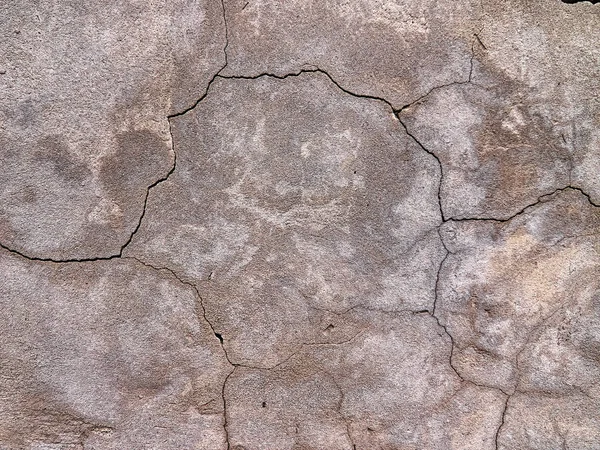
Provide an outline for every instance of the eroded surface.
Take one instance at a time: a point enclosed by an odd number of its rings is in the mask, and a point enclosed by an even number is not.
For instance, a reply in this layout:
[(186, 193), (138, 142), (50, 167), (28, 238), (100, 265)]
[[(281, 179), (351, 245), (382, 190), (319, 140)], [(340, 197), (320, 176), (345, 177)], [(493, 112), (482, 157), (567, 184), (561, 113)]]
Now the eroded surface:
[(185, 2), (68, 3), (14, 3), (1, 6), (0, 81), (0, 250), (0, 449), (294, 449), (591, 449), (600, 448), (600, 236), (599, 55), (593, 44), (600, 39), (600, 5), (556, 1), (503, 2), (194, 0)]

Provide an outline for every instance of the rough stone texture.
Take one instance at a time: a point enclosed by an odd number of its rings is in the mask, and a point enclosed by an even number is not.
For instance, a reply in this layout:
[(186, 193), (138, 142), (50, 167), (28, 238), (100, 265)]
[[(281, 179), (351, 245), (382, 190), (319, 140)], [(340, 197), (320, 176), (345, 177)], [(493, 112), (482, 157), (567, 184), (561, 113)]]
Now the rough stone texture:
[(600, 449), (600, 54), (600, 5), (552, 0), (505, 1), (303, 0), (228, 0), (77, 2), (43, 0), (0, 4), (0, 329), (0, 450), (205, 449), (239, 450)]

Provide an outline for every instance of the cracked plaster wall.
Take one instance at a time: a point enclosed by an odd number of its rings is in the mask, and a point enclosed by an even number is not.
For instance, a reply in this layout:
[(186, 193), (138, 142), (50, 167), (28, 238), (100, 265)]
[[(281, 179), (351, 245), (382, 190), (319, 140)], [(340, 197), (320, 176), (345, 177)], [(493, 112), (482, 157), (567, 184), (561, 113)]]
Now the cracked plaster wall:
[(505, 1), (303, 0), (43, 1), (0, 4), (0, 339), (0, 450), (110, 449), (403, 449), (600, 449), (600, 53), (600, 6), (551, 0)]

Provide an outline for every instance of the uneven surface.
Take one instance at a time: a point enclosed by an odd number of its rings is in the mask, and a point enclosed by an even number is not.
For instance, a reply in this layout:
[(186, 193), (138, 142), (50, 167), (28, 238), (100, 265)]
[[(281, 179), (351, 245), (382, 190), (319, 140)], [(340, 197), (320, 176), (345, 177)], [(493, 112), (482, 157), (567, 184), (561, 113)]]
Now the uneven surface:
[(600, 449), (600, 95), (600, 4), (554, 0), (505, 1), (303, 0), (223, 0), (87, 2), (41, 0), (0, 4), (0, 297), (0, 450), (167, 449), (247, 450)]

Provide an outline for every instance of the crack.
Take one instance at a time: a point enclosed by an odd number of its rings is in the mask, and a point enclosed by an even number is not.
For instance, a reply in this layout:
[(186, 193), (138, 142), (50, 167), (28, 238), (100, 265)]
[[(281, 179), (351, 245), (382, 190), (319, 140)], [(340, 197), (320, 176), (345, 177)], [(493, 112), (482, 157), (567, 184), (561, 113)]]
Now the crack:
[(367, 94), (360, 94), (353, 92), (339, 84), (328, 72), (316, 66), (312, 66), (315, 68), (305, 69), (301, 69), (295, 72), (291, 72), (283, 75), (279, 75), (266, 72), (251, 76), (239, 75), (222, 75), (218, 74), (217, 76), (223, 79), (255, 80), (262, 78), (271, 78), (281, 80), (285, 80), (283, 79), (298, 77), (304, 74), (318, 73), (327, 77), (331, 83), (335, 85), (341, 91), (353, 97), (379, 101), (388, 106), (394, 115), (397, 111), (391, 102), (384, 98)]
[[(142, 211), (134, 229), (125, 243), (121, 245), (119, 252), (115, 254), (107, 256), (92, 257), (86, 258), (70, 258), (64, 259), (46, 258), (27, 255), (27, 254), (18, 250), (11, 248), (0, 242), (0, 247), (9, 252), (31, 261), (49, 262), (58, 263), (76, 263), (100, 261), (104, 261), (121, 258), (123, 257), (123, 252), (129, 245), (140, 228), (143, 220), (145, 216), (149, 197), (151, 189), (164, 182), (170, 177), (175, 170), (176, 164), (176, 155), (172, 145), (173, 158), (173, 162), (171, 167), (167, 173), (147, 187), (144, 199)], [(170, 131), (170, 123), (169, 125), (169, 133)]]
[(453, 360), (454, 351), (455, 345), (453, 336), (448, 332), (446, 325), (442, 324), (439, 318), (430, 312), (429, 315), (436, 321), (438, 326), (443, 329), (444, 333), (447, 335), (450, 340), (450, 345), (451, 343), (450, 350), (449, 359), (448, 363), (452, 369), (461, 381), (468, 381), (462, 376), (454, 365)]
[(338, 401), (336, 405), (336, 411), (344, 423), (347, 436), (351, 446), (351, 450), (356, 450), (357, 447), (352, 436), (351, 427), (351, 420), (345, 416), (342, 412), (343, 405), (345, 398), (345, 394), (341, 386), (337, 382), (334, 376), (329, 372), (325, 370), (322, 370), (329, 378), (338, 391), (340, 396)]
[(349, 338), (338, 342), (304, 342), (299, 344), (299, 348), (283, 359), (275, 364), (270, 366), (259, 366), (235, 362), (230, 357), (225, 346), (223, 334), (218, 332), (212, 322), (208, 319), (207, 312), (203, 299), (196, 285), (195, 284), (185, 280), (181, 277), (173, 270), (167, 267), (158, 267), (144, 261), (134, 256), (126, 256), (122, 259), (131, 259), (147, 267), (159, 272), (163, 271), (168, 273), (181, 283), (193, 289), (200, 305), (202, 319), (206, 322), (214, 335), (218, 339), (227, 362), (234, 368), (242, 368), (258, 370), (272, 370), (284, 364), (302, 351), (304, 347), (317, 346), (326, 346), (343, 345), (352, 341), (364, 332), (364, 330), (360, 330)]
[(509, 402), (512, 396), (513, 395), (507, 395), (503, 410), (502, 412), (501, 419), (500, 423), (496, 430), (494, 438), (495, 446), (495, 450), (499, 450), (499, 437), (502, 429), (505, 423), (506, 414), (509, 406)]
[[(343, 345), (352, 341), (364, 332), (364, 330), (359, 331), (351, 337), (343, 341), (331, 343), (301, 343), (300, 348), (278, 363), (268, 367), (255, 366), (233, 362), (228, 355), (224, 342), (223, 336), (217, 332), (211, 321), (208, 319), (202, 297), (199, 292), (198, 288), (192, 283), (184, 280), (173, 270), (167, 267), (158, 267), (145, 262), (138, 258), (133, 256), (127, 256), (122, 259), (131, 259), (144, 266), (159, 272), (166, 272), (182, 284), (191, 287), (194, 291), (201, 309), (201, 317), (208, 325), (220, 344), (227, 362), (232, 366), (232, 370), (228, 373), (223, 382), (221, 390), (221, 394), (223, 406), (223, 426), (227, 448), (227, 450), (231, 450), (231, 446), (228, 426), (229, 426), (227, 411), (226, 386), (229, 379), (238, 368), (258, 370), (272, 370), (286, 363), (302, 351), (304, 347), (317, 346)], [(349, 438), (352, 443), (352, 439), (349, 433)], [(346, 423), (348, 428), (346, 419), (342, 416)]]
[(539, 323), (530, 330), (524, 343), (514, 357), (514, 363), (516, 374), (516, 379), (513, 394), (517, 393), (526, 394), (551, 395), (549, 396), (557, 395), (561, 397), (565, 395), (582, 395), (589, 398), (592, 398), (589, 393), (583, 388), (579, 386), (565, 383), (570, 389), (570, 393), (554, 393), (550, 391), (531, 389), (523, 389), (522, 382), (521, 356), (529, 347), (536, 338), (539, 338), (540, 334), (546, 327), (549, 322), (558, 314), (562, 312), (571, 304), (567, 301), (560, 304), (552, 311), (544, 317), (540, 319)]
[[(167, 116), (171, 141), (171, 149), (173, 153), (173, 163), (167, 174), (148, 186), (144, 200), (142, 212), (134, 229), (127, 240), (121, 247), (118, 253), (112, 255), (96, 257), (60, 259), (36, 257), (12, 248), (0, 242), (0, 247), (8, 251), (33, 261), (63, 263), (89, 262), (122, 258), (124, 250), (128, 247), (139, 230), (145, 216), (150, 190), (168, 179), (175, 170), (177, 162), (177, 155), (173, 137), (171, 120), (182, 116), (195, 109), (207, 96), (211, 87), (217, 78), (226, 79), (242, 79), (253, 80), (264, 77), (274, 78), (282, 80), (291, 77), (297, 77), (306, 73), (319, 73), (327, 77), (341, 91), (353, 97), (379, 101), (388, 106), (396, 119), (400, 122), (408, 135), (425, 151), (436, 159), (440, 167), (440, 186), (438, 190), (438, 199), (441, 203), (440, 193), (443, 170), (441, 162), (433, 152), (425, 148), (408, 130), (406, 126), (399, 116), (400, 111), (422, 99), (437, 89), (455, 84), (464, 84), (470, 82), (471, 74), (470, 72), (468, 81), (455, 82), (433, 88), (426, 94), (415, 101), (399, 109), (395, 109), (392, 103), (385, 98), (366, 94), (359, 94), (343, 87), (326, 71), (317, 67), (310, 69), (304, 69), (281, 76), (269, 73), (264, 73), (253, 76), (245, 76), (237, 75), (227, 76), (221, 74), (228, 64), (228, 56), (227, 51), (229, 43), (227, 18), (224, 0), (221, 0), (225, 30), (225, 44), (223, 50), (225, 58), (223, 66), (213, 75), (204, 92), (191, 106), (180, 111)], [(440, 209), (443, 222), (444, 217), (440, 202)], [(474, 55), (471, 55), (471, 72)]]
[(213, 83), (215, 82), (217, 78), (225, 78), (220, 74), (228, 67), (228, 55), (227, 51), (229, 44), (229, 40), (228, 35), (229, 35), (226, 11), (224, 0), (221, 1), (225, 31), (225, 44), (223, 49), (224, 57), (224, 64), (213, 76), (209, 81), (207, 86), (203, 94), (190, 106), (180, 111), (167, 116), (169, 123), (169, 128), (171, 133), (171, 119), (183, 116), (197, 107), (207, 96)]
[(229, 379), (234, 373), (237, 367), (233, 367), (233, 368), (225, 378), (223, 383), (221, 392), (223, 404), (223, 417), (224, 419), (223, 426), (225, 437), (227, 448), (227, 450), (231, 450), (231, 446), (229, 432), (229, 426), (227, 412), (227, 403), (226, 396), (225, 392), (227, 383)]
[(432, 151), (428, 149), (409, 131), (407, 126), (404, 121), (400, 118), (399, 113), (395, 115), (404, 129), (406, 133), (421, 149), (431, 156), (436, 160), (439, 167), (440, 174), (439, 179), (437, 194), (438, 202), (442, 223), (447, 221), (443, 210), (442, 195), (442, 188), (444, 176), (443, 167), (442, 163), (439, 157)]
[(32, 256), (28, 255), (24, 252), (14, 249), (0, 242), (0, 248), (29, 260), (34, 261), (61, 263), (71, 263), (86, 262), (103, 261), (122, 258), (124, 250), (128, 247), (139, 230), (146, 213), (149, 195), (151, 189), (164, 182), (173, 174), (176, 168), (177, 158), (172, 131), (171, 119), (185, 114), (196, 107), (207, 95), (211, 85), (219, 75), (228, 65), (228, 56), (227, 51), (229, 44), (229, 35), (226, 11), (224, 0), (221, 0), (225, 33), (225, 44), (223, 50), (225, 60), (223, 65), (213, 76), (209, 82), (204, 93), (192, 106), (187, 108), (182, 111), (167, 116), (168, 125), (171, 142), (171, 151), (173, 155), (173, 162), (171, 167), (168, 172), (147, 187), (143, 203), (142, 211), (135, 227), (125, 242), (121, 246), (118, 253), (112, 255), (95, 257), (58, 259)]
[(505, 218), (485, 217), (451, 217), (444, 220), (444, 223), (451, 221), (455, 222), (468, 221), (488, 221), (500, 223), (508, 222), (542, 203), (545, 203), (549, 201), (551, 197), (558, 193), (570, 190), (578, 192), (583, 195), (592, 206), (596, 207), (600, 207), (600, 204), (596, 204), (592, 199), (590, 195), (582, 189), (578, 187), (569, 185), (556, 189), (552, 192), (540, 195), (535, 202), (529, 204), (521, 209), (521, 210), (510, 216)]
[(221, 393), (223, 406), (223, 426), (225, 438), (227, 446), (227, 450), (231, 449), (229, 438), (227, 414), (227, 403), (225, 393), (226, 384), (230, 377), (240, 365), (232, 362), (225, 347), (222, 335), (216, 331), (211, 321), (208, 319), (202, 296), (201, 296), (197, 287), (192, 283), (184, 280), (173, 270), (167, 267), (157, 267), (138, 258), (133, 256), (123, 257), (123, 259), (132, 259), (133, 260), (144, 266), (159, 272), (166, 272), (182, 284), (192, 288), (200, 306), (201, 314), (197, 314), (199, 320), (203, 320), (209, 327), (216, 338), (218, 339), (225, 358), (232, 367), (232, 369), (225, 378), (221, 389)]
[(570, 185), (563, 189), (570, 189), (576, 191), (577, 191), (584, 196), (585, 196), (588, 201), (591, 205), (595, 207), (600, 208), (600, 204), (596, 203), (592, 200), (591, 195), (585, 191), (581, 188), (573, 185)]
[(471, 49), (470, 66), (468, 75), (466, 80), (458, 81), (454, 81), (440, 85), (434, 86), (427, 92), (419, 97), (415, 100), (411, 102), (406, 104), (400, 108), (395, 110), (395, 114), (399, 115), (405, 110), (422, 101), (432, 93), (437, 90), (457, 85), (463, 85), (471, 83), (473, 75), (475, 54), (475, 43), (478, 42), (485, 48), (485, 46), (481, 42), (478, 35), (474, 33), (474, 38), (471, 44)]
[(439, 290), (440, 274), (444, 264), (448, 257), (452, 254), (446, 246), (440, 231), (438, 226), (438, 232), (440, 240), (446, 252), (445, 256), (441, 261), (437, 272), (434, 293), (434, 301), (431, 310), (418, 311), (417, 313), (426, 313), (432, 317), (448, 337), (450, 341), (450, 353), (448, 359), (448, 363), (461, 382), (471, 384), (478, 387), (496, 390), (509, 397), (510, 394), (501, 388), (500, 387), (492, 386), (476, 382), (466, 378), (462, 375), (454, 364), (453, 359), (456, 345), (453, 336), (448, 330), (446, 325), (442, 324), (441, 320), (436, 314), (437, 303), (439, 295)]
[(434, 301), (432, 306), (431, 315), (437, 319), (436, 315), (437, 302), (439, 294), (439, 290), (440, 276), (443, 266), (445, 262), (451, 253), (447, 247), (445, 243), (441, 234), (440, 227), (437, 228), (440, 241), (446, 253), (441, 261), (436, 275), (436, 279), (434, 287)]
[(305, 342), (298, 344), (299, 348), (283, 359), (275, 364), (270, 366), (256, 366), (247, 364), (239, 363), (232, 363), (233, 366), (248, 369), (259, 370), (263, 370), (268, 371), (273, 370), (283, 365), (292, 359), (303, 351), (305, 347), (330, 346), (339, 346), (344, 345), (354, 340), (364, 332), (364, 330), (360, 330), (349, 338), (342, 341), (334, 342), (311, 342), (305, 343)]
[[(399, 121), (405, 132), (421, 149), (435, 159), (439, 167), (439, 179), (437, 195), (441, 218), (441, 224), (451, 221), (482, 221), (507, 222), (546, 201), (555, 194), (569, 189), (577, 191), (586, 197), (589, 203), (595, 207), (599, 207), (583, 189), (570, 185), (557, 189), (550, 193), (539, 196), (537, 201), (526, 206), (512, 216), (505, 218), (481, 217), (446, 217), (443, 210), (442, 195), (442, 188), (444, 177), (444, 169), (441, 160), (435, 153), (424, 146), (410, 131), (400, 115), (403, 111), (422, 101), (436, 90), (456, 85), (464, 85), (472, 82), (473, 77), (476, 41), (485, 51), (487, 49), (478, 35), (474, 33), (474, 40), (471, 47), (470, 69), (466, 80), (456, 81), (433, 87), (426, 93), (415, 100), (397, 109), (385, 98), (376, 96), (356, 93), (343, 87), (327, 72), (317, 67), (312, 69), (304, 69), (284, 75), (265, 73), (253, 76), (221, 75), (228, 64), (229, 35), (225, 2), (221, 0), (225, 30), (224, 65), (213, 75), (204, 92), (190, 107), (167, 116), (173, 159), (172, 167), (166, 174), (147, 187), (142, 212), (134, 229), (117, 254), (104, 257), (61, 259), (33, 257), (0, 243), (0, 247), (11, 253), (16, 254), (28, 260), (61, 263), (90, 262), (120, 258), (132, 259), (145, 266), (158, 271), (166, 271), (181, 283), (191, 287), (194, 291), (200, 306), (201, 319), (205, 321), (219, 342), (225, 357), (232, 369), (225, 378), (221, 390), (223, 405), (223, 426), (228, 450), (231, 449), (228, 426), (226, 390), (227, 383), (238, 367), (260, 370), (272, 370), (286, 363), (308, 346), (343, 345), (355, 339), (362, 334), (363, 329), (345, 341), (333, 343), (301, 343), (299, 349), (281, 361), (271, 366), (265, 367), (247, 365), (233, 362), (228, 355), (222, 334), (217, 332), (211, 321), (207, 318), (207, 311), (199, 291), (196, 285), (183, 279), (173, 270), (167, 267), (157, 267), (132, 256), (123, 256), (124, 250), (128, 247), (139, 230), (144, 219), (151, 189), (168, 180), (177, 167), (177, 156), (172, 130), (172, 119), (183, 116), (197, 107), (208, 95), (212, 85), (218, 78), (226, 80), (254, 80), (265, 77), (281, 80), (316, 73), (324, 75), (341, 91), (353, 97), (379, 101), (388, 106), (395, 118)], [(454, 365), (453, 358), (455, 347), (454, 338), (436, 314), (439, 292), (440, 276), (443, 266), (451, 253), (444, 242), (438, 226), (437, 231), (446, 253), (440, 262), (435, 281), (433, 304), (431, 310), (411, 311), (406, 312), (429, 314), (448, 337), (450, 341), (449, 365), (461, 381), (485, 388), (497, 389), (507, 396), (500, 422), (495, 434), (495, 445), (498, 450), (499, 436), (504, 425), (510, 399), (514, 393), (508, 394), (502, 389), (478, 384), (463, 377)], [(338, 411), (346, 423), (346, 428), (350, 441), (354, 447), (348, 421), (340, 412), (343, 399), (343, 392), (332, 377), (334, 383), (340, 391), (341, 395)], [(368, 309), (360, 304), (351, 308)]]
[[(437, 195), (442, 223), (455, 219), (446, 219), (442, 208), (441, 190), (443, 179), (443, 166), (440, 159), (435, 153), (428, 149), (413, 135), (400, 117), (402, 111), (417, 102), (422, 100), (437, 89), (453, 85), (470, 83), (472, 78), (474, 55), (474, 43), (473, 43), (468, 80), (450, 83), (432, 88), (429, 92), (399, 109), (395, 109), (391, 102), (381, 97), (355, 93), (343, 87), (327, 72), (317, 67), (309, 69), (302, 69), (296, 72), (283, 75), (264, 73), (253, 76), (246, 76), (234, 75), (230, 76), (220, 75), (227, 65), (228, 33), (224, 1), (221, 0), (222, 4), (225, 24), (226, 42), (224, 47), (225, 63), (217, 73), (210, 80), (204, 93), (189, 107), (181, 111), (168, 116), (172, 147), (174, 158), (173, 165), (168, 174), (149, 187), (144, 204), (144, 211), (139, 220), (136, 228), (128, 241), (123, 245), (119, 254), (106, 258), (93, 258), (85, 260), (57, 261), (53, 262), (79, 262), (118, 258), (122, 257), (123, 250), (127, 247), (140, 227), (144, 216), (150, 189), (167, 179), (175, 170), (177, 161), (171, 119), (182, 116), (193, 110), (207, 97), (211, 87), (217, 78), (230, 80), (235, 79), (254, 80), (265, 77), (281, 80), (306, 74), (318, 73), (324, 75), (341, 91), (353, 97), (379, 101), (388, 106), (394, 116), (400, 123), (409, 137), (424, 151), (433, 157), (437, 162), (440, 169), (440, 176)], [(201, 295), (195, 285), (182, 279), (171, 269), (164, 267), (156, 267), (144, 262), (137, 258), (131, 257), (140, 263), (156, 270), (165, 270), (182, 283), (192, 287), (196, 293), (202, 310), (202, 316), (218, 339), (228, 362), (233, 368), (227, 378), (234, 372), (237, 367), (260, 370), (272, 370), (282, 365), (302, 351), (305, 346), (328, 345), (341, 345), (351, 341), (362, 333), (361, 330), (348, 340), (337, 343), (301, 343), (300, 348), (278, 363), (268, 367), (254, 366), (233, 362), (227, 353), (224, 341), (223, 335), (217, 332), (213, 325), (208, 319)], [(431, 311), (427, 310), (419, 311), (415, 313), (427, 313), (433, 317), (449, 338), (451, 344), (449, 364), (460, 380), (476, 384), (463, 378), (453, 364), (454, 338), (436, 315), (439, 279), (442, 267), (450, 253), (439, 235), (446, 253), (440, 264), (436, 277), (434, 301)], [(34, 259), (15, 251), (11, 251), (29, 259)], [(10, 249), (1, 244), (2, 248)]]
[[(478, 33), (474, 33), (475, 38), (478, 43), (483, 49), (487, 51), (487, 47), (485, 45), (482, 41)], [(482, 30), (478, 31), (481, 32)]]
[(449, 358), (449, 365), (462, 382), (466, 379), (459, 373), (458, 369), (454, 366), (453, 359), (455, 344), (453, 336), (451, 335), (446, 326), (441, 322), (439, 317), (436, 314), (436, 310), (439, 293), (440, 274), (442, 270), (444, 263), (451, 253), (446, 246), (438, 228), (439, 237), (446, 253), (444, 257), (440, 262), (436, 276), (436, 279), (434, 289), (434, 299), (431, 311), (427, 312), (437, 323), (439, 327), (443, 329), (444, 333), (449, 337), (451, 343)]
[(206, 310), (203, 299), (196, 285), (182, 278), (173, 270), (167, 267), (158, 267), (144, 261), (134, 256), (126, 256), (122, 259), (130, 259), (136, 261), (144, 266), (159, 272), (166, 272), (168, 273), (182, 284), (192, 288), (200, 306), (202, 320), (208, 325), (214, 335), (219, 341), (225, 357), (229, 364), (234, 367), (238, 365), (233, 363), (230, 358), (224, 345), (223, 338), (221, 334), (217, 332), (212, 322), (208, 319)]
[(464, 85), (472, 82), (475, 56), (475, 43), (478, 42), (485, 48), (479, 39), (478, 35), (474, 33), (474, 38), (471, 44), (471, 48), (470, 67), (467, 79), (462, 81), (456, 81), (433, 87), (426, 93), (415, 100), (401, 107), (400, 109), (394, 110), (394, 114), (404, 129), (406, 134), (424, 151), (435, 159), (439, 167), (439, 180), (437, 194), (438, 202), (442, 223), (446, 222), (447, 220), (444, 213), (442, 198), (442, 189), (444, 177), (444, 170), (443, 165), (439, 157), (431, 150), (426, 147), (414, 134), (409, 131), (408, 127), (401, 117), (402, 112), (419, 102), (423, 101), (427, 97), (433, 92), (440, 89), (456, 85)]
[(228, 55), (227, 51), (229, 44), (229, 31), (228, 26), (226, 9), (225, 4), (225, 0), (221, 0), (221, 4), (222, 8), (224, 25), (225, 31), (225, 45), (223, 49), (224, 56), (225, 60), (224, 66), (220, 69), (218, 73), (219, 73), (227, 67), (228, 63)]

